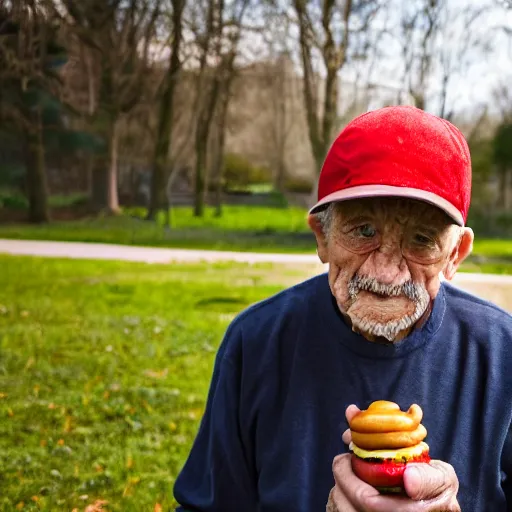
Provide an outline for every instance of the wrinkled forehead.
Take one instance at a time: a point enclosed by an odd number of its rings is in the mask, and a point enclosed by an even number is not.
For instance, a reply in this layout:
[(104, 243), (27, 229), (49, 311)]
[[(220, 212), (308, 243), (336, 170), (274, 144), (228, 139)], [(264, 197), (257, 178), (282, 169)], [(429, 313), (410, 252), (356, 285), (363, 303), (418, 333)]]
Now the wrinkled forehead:
[(454, 221), (439, 208), (423, 201), (405, 198), (383, 197), (373, 197), (371, 198), (363, 198), (343, 201), (336, 204), (336, 209), (339, 218), (343, 221), (347, 221), (358, 218), (377, 219), (381, 222), (404, 224), (424, 224), (441, 228), (447, 227), (454, 224)]

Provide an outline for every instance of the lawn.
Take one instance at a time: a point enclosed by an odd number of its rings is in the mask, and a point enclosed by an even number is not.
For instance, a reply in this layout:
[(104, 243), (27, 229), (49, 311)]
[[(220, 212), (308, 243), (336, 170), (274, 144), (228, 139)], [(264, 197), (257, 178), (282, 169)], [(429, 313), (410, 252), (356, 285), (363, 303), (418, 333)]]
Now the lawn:
[(108, 511), (136, 512), (171, 509), (173, 482), (188, 452), (202, 414), (215, 352), (226, 327), (236, 313), (250, 304), (274, 293), (285, 286), (303, 279), (308, 271), (296, 268), (274, 270), (271, 265), (252, 266), (228, 264), (171, 266), (11, 257), (0, 255), (0, 499), (0, 510), (83, 511), (87, 505), (105, 499)]
[[(215, 217), (212, 209), (207, 209), (204, 218), (194, 218), (191, 208), (175, 208), (172, 213), (172, 229), (167, 229), (162, 226), (163, 218), (157, 223), (142, 221), (145, 214), (144, 209), (130, 209), (125, 215), (117, 217), (91, 218), (73, 221), (59, 222), (41, 226), (25, 224), (0, 225), (0, 238), (5, 238), (94, 242), (163, 247), (173, 247), (199, 249), (265, 252), (315, 253), (315, 242), (306, 222), (306, 211), (298, 208), (283, 208), (226, 206), (222, 218)], [(473, 255), (461, 270), (466, 271), (505, 274), (512, 274), (512, 239), (487, 239), (476, 236)]]

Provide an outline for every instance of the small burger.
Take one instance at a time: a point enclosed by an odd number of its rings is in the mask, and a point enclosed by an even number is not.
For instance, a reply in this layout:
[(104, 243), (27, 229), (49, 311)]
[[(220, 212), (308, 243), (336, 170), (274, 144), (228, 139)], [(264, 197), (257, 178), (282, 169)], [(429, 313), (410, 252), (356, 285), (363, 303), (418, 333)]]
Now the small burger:
[(430, 463), (429, 446), (424, 442), (427, 432), (421, 421), (423, 414), (421, 408), (414, 403), (407, 412), (402, 412), (396, 403), (381, 400), (372, 403), (366, 411), (360, 411), (350, 422), (352, 441), (349, 447), (352, 453), (352, 467), (355, 474), (362, 480), (384, 493), (404, 493), (403, 475), (407, 463), (411, 462), (420, 463)]

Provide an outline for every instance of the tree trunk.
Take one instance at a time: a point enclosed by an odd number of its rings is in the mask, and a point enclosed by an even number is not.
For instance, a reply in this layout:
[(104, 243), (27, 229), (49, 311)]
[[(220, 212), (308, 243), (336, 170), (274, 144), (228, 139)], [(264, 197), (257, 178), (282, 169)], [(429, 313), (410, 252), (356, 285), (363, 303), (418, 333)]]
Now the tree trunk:
[(222, 182), (224, 174), (225, 135), (229, 103), (231, 96), (231, 87), (234, 76), (233, 65), (233, 59), (229, 58), (227, 62), (227, 66), (223, 76), (222, 92), (218, 108), (217, 121), (217, 144), (214, 164), (213, 169), (213, 174), (215, 181), (215, 216), (218, 217), (222, 216)]
[(275, 189), (281, 193), (285, 193), (285, 183), (287, 175), (286, 163), (284, 156), (284, 149), (283, 152), (279, 154), (277, 165), (277, 170), (275, 182)]
[(277, 64), (272, 85), (273, 103), (273, 133), (275, 154), (273, 183), (275, 189), (282, 193), (285, 193), (285, 181), (287, 173), (286, 166), (286, 146), (290, 124), (287, 118), (287, 103), (290, 99), (290, 92), (286, 86), (288, 79), (286, 72), (284, 60), (280, 60)]
[[(344, 42), (344, 46), (336, 51), (330, 32), (326, 44), (323, 49), (323, 55), (326, 62), (327, 74), (324, 91), (325, 92), (323, 114), (323, 119), (319, 113), (315, 78), (307, 18), (305, 4), (296, 0), (295, 5), (299, 18), (300, 42), (303, 67), (304, 99), (307, 116), (307, 122), (310, 142), (316, 167), (315, 171), (319, 175), (322, 164), (331, 141), (332, 131), (337, 115), (338, 82), (337, 73), (345, 61), (346, 46), (348, 39)], [(350, 16), (351, 2), (347, 2), (345, 15), (346, 29), (348, 31), (348, 17)], [(342, 52), (339, 56), (336, 52)]]
[(207, 140), (196, 140), (196, 157), (195, 182), (194, 216), (201, 217), (204, 215), (205, 191), (205, 170), (206, 160)]
[[(338, 70), (337, 65), (327, 69), (327, 76), (325, 82), (325, 89), (324, 108), (322, 128), (322, 136), (314, 156), (317, 163), (317, 172), (320, 173), (321, 166), (328, 150), (331, 144), (331, 140), (333, 135), (333, 131), (338, 115)], [(319, 166), (318, 165), (319, 159), (321, 162)]]
[(174, 80), (171, 76), (170, 67), (167, 79), (168, 81), (162, 99), (159, 115), (159, 120), (151, 180), (150, 201), (147, 216), (147, 220), (155, 220), (158, 211), (162, 208), (165, 201), (165, 191), (167, 159), (171, 142), (172, 130), (172, 116), (173, 118), (172, 100), (174, 93)]
[(224, 172), (224, 162), (225, 140), (225, 128), (227, 109), (227, 101), (223, 100), (221, 103), (217, 127), (217, 140), (214, 164), (212, 170), (215, 181), (215, 217), (222, 217), (222, 183)]
[(40, 223), (44, 223), (49, 222), (50, 218), (48, 208), (48, 190), (45, 166), (45, 161), (44, 148), (42, 136), (42, 126), (40, 112), (38, 109), (36, 122), (34, 123), (33, 132), (27, 134), (28, 147), (27, 148), (27, 168), (26, 172), (28, 197), (29, 201), (29, 217), (31, 222)]
[(118, 156), (119, 134), (118, 120), (113, 120), (109, 140), (109, 156), (107, 180), (107, 202), (105, 206), (109, 214), (118, 214), (120, 210), (119, 208), (118, 193)]
[[(303, 85), (304, 101), (309, 138), (313, 152), (315, 162), (317, 162), (316, 152), (315, 148), (319, 145), (320, 139), (318, 103), (317, 96), (317, 86), (312, 61), (309, 32), (307, 20), (305, 3), (299, 0), (295, 0), (295, 8), (299, 18), (299, 35), (303, 68)], [(317, 167), (316, 172), (320, 172)]]
[[(318, 191), (319, 179), (319, 175), (317, 175), (314, 182), (309, 199), (309, 203), (311, 207), (318, 201)], [(318, 169), (322, 169), (321, 168), (322, 163), (319, 163), (317, 160), (316, 164)]]
[(120, 212), (118, 198), (118, 122), (113, 120), (108, 137), (108, 149), (106, 154), (95, 157), (92, 170), (91, 191), (91, 205), (96, 212), (102, 212), (112, 214), (117, 214)]
[(173, 101), (177, 80), (177, 76), (181, 66), (180, 57), (180, 50), (182, 38), (182, 15), (185, 4), (185, 0), (173, 0), (173, 21), (174, 33), (164, 91), (160, 107), (159, 120), (153, 165), (150, 201), (147, 217), (150, 220), (154, 220), (159, 209), (166, 203), (165, 198), (166, 185), (168, 178), (166, 170), (167, 166), (167, 160), (171, 143), (173, 116)]
[(213, 83), (210, 90), (207, 92), (208, 96), (198, 117), (198, 123), (196, 133), (196, 179), (194, 216), (202, 217), (204, 213), (205, 193), (205, 181), (207, 154), (208, 141), (213, 114), (218, 100), (221, 77), (218, 75), (224, 70), (217, 70), (216, 74), (213, 78)]
[(505, 183), (504, 192), (504, 208), (506, 212), (510, 211), (512, 207), (512, 173), (511, 169), (507, 168), (504, 171), (504, 185)]
[(509, 207), (508, 178), (508, 170), (503, 166), (499, 166), (499, 204), (502, 210), (508, 211)]
[(107, 203), (108, 177), (107, 167), (108, 169), (108, 160), (106, 155), (100, 155), (93, 158), (91, 172), (91, 187), (90, 200), (92, 208), (96, 212), (100, 212), (104, 210)]

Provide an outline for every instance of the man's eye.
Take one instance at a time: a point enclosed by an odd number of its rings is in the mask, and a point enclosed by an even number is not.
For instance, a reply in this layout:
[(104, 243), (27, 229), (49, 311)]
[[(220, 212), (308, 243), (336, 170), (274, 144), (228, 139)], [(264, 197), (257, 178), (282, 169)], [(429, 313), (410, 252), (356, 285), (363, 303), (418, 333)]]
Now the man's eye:
[(416, 234), (414, 237), (414, 242), (417, 244), (427, 246), (432, 246), (434, 242), (428, 237), (424, 235), (420, 234)]
[(356, 228), (356, 233), (361, 236), (367, 238), (371, 238), (376, 235), (376, 230), (373, 226), (369, 224), (365, 224)]

